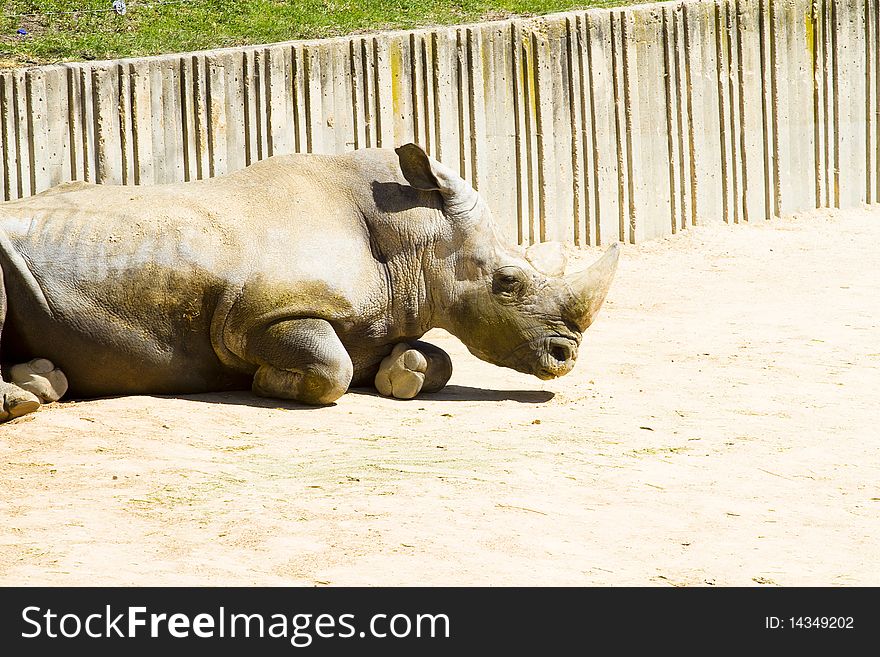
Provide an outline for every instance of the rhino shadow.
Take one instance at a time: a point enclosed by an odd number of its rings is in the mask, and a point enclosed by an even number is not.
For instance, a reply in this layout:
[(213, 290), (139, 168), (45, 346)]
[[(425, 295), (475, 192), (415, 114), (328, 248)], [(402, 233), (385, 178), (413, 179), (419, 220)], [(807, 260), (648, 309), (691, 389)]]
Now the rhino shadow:
[(410, 186), (406, 186), (395, 182), (382, 182), (374, 180), (371, 184), (372, 196), (377, 209), (386, 213), (397, 213), (425, 206), (427, 198), (433, 198), (435, 206), (440, 207), (441, 203), (437, 197), (428, 195), (428, 193), (417, 190)]
[[(514, 401), (521, 403), (539, 404), (548, 402), (554, 398), (555, 393), (542, 390), (501, 390), (478, 388), (459, 385), (448, 385), (440, 391), (432, 393), (420, 393), (414, 401), (487, 401), (491, 402)], [(382, 396), (374, 390), (367, 388), (350, 388), (349, 394), (354, 393), (369, 396)]]
[[(538, 390), (497, 390), (458, 385), (448, 385), (439, 392), (419, 394), (415, 401), (482, 401), (491, 402), (512, 401), (529, 404), (540, 404), (548, 402), (556, 396), (553, 392)], [(209, 404), (247, 406), (258, 408), (304, 411), (319, 411), (325, 408), (337, 406), (337, 403), (321, 406), (311, 405), (288, 400), (259, 397), (247, 391), (231, 391), (206, 393), (170, 395), (148, 395), (158, 399), (178, 399)], [(386, 398), (373, 389), (365, 387), (353, 387), (348, 390), (348, 394), (353, 394)], [(94, 401), (100, 399), (117, 399), (125, 396), (109, 396), (91, 399), (70, 398), (74, 401)]]
[(337, 405), (336, 403), (320, 406), (306, 404), (284, 399), (260, 397), (248, 391), (231, 391), (229, 392), (220, 392), (172, 395), (149, 395), (153, 397), (163, 399), (178, 399), (212, 404), (249, 406), (258, 408), (291, 410), (312, 411)]

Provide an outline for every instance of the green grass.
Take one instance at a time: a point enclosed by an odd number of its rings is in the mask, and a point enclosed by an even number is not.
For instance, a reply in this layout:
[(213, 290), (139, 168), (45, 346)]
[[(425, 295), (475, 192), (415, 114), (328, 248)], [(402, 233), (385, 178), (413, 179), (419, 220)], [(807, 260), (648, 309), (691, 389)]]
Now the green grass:
[[(113, 0), (10, 0), (0, 4), (0, 67), (138, 56), (299, 39), (318, 38), (387, 29), (403, 29), (432, 25), (444, 25), (521, 15), (537, 15), (578, 8), (633, 4), (624, 0), (387, 0), (163, 0), (128, 0), (128, 13), (121, 17), (110, 11), (84, 11), (110, 9)], [(25, 37), (17, 34), (19, 27), (29, 32)]]

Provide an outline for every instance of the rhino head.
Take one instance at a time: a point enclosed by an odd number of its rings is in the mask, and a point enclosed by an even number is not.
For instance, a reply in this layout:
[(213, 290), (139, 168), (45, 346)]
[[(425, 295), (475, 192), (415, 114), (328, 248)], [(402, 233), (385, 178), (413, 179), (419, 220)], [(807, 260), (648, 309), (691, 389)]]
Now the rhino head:
[(442, 238), (435, 244), (433, 256), (442, 275), (431, 284), (437, 324), (459, 338), (475, 356), (488, 362), (546, 379), (562, 376), (574, 367), (582, 334), (592, 323), (606, 296), (617, 267), (619, 248), (615, 243), (596, 263), (582, 271), (565, 275), (565, 254), (558, 243), (540, 243), (524, 249), (505, 243), (486, 203), (468, 182), (411, 143), (396, 149), (403, 174), (413, 188), (440, 193), (445, 220)]

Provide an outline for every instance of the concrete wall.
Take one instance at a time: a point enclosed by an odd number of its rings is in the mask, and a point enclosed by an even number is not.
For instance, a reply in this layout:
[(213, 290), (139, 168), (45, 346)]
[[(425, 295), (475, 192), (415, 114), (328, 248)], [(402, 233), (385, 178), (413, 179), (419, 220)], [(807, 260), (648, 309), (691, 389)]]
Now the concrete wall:
[(363, 147), (390, 147), (414, 140), (469, 179), (486, 197), (510, 237), (524, 243), (554, 238), (585, 245), (655, 238), (706, 221), (746, 222), (813, 207), (848, 206), (880, 199), (879, 0), (693, 0), (474, 25), (96, 63), (64, 65), (0, 72), (0, 182), (3, 199), (19, 198), (71, 179), (134, 185), (189, 180), (222, 174), (274, 154), (297, 152), (335, 153)]

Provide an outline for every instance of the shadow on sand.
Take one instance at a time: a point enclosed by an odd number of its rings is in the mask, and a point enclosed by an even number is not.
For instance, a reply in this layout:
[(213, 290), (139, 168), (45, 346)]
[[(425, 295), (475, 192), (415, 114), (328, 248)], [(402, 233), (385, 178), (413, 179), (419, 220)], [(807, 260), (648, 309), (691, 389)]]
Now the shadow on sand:
[[(457, 385), (448, 385), (439, 392), (431, 393), (423, 393), (416, 397), (414, 401), (422, 400), (439, 401), (487, 401), (491, 402), (506, 401), (513, 401), (532, 404), (545, 403), (554, 398), (554, 393), (540, 390), (500, 390), (479, 388)], [(368, 388), (352, 388), (348, 394), (352, 393), (369, 396), (379, 396), (375, 390)]]
[[(553, 392), (538, 390), (501, 390), (477, 388), (458, 385), (449, 385), (439, 392), (421, 394), (414, 400), (405, 401), (484, 401), (488, 402), (513, 401), (521, 403), (535, 404), (546, 403), (555, 397)], [(172, 395), (143, 395), (161, 399), (178, 399), (210, 404), (248, 406), (257, 408), (295, 410), (316, 410), (336, 406), (335, 403), (323, 406), (315, 406), (282, 399), (259, 397), (248, 390), (210, 393)], [(373, 388), (351, 388), (346, 394), (354, 394), (364, 396), (381, 397)], [(91, 399), (76, 399), (81, 402), (94, 401)], [(107, 399), (119, 398), (114, 396), (102, 398)]]
[(210, 393), (171, 395), (149, 395), (153, 397), (164, 399), (178, 399), (210, 404), (248, 406), (258, 408), (292, 410), (315, 410), (335, 406), (335, 403), (323, 406), (315, 406), (278, 398), (268, 398), (257, 396), (248, 390)]

